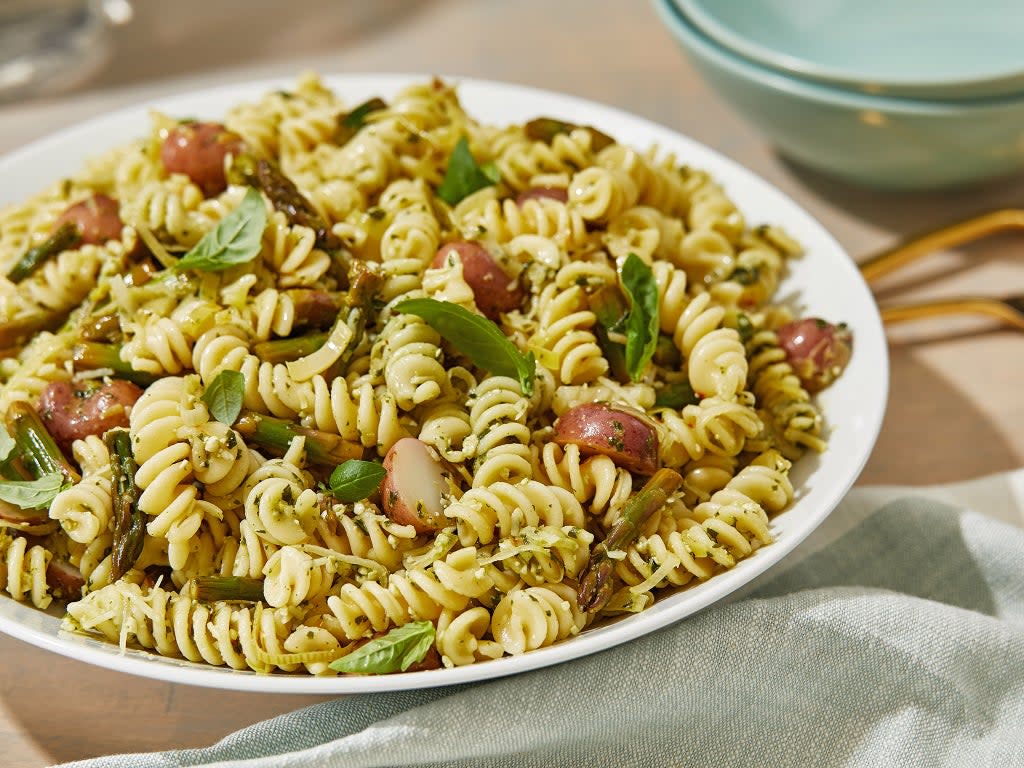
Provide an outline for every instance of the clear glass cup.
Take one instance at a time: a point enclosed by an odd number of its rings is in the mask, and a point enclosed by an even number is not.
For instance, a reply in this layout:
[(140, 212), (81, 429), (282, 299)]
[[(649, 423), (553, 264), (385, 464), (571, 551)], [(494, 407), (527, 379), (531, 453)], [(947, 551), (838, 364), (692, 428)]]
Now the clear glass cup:
[(113, 25), (126, 23), (131, 17), (131, 5), (125, 0), (0, 0), (0, 101), (7, 101), (69, 89), (84, 82), (102, 68), (110, 53), (110, 30)]

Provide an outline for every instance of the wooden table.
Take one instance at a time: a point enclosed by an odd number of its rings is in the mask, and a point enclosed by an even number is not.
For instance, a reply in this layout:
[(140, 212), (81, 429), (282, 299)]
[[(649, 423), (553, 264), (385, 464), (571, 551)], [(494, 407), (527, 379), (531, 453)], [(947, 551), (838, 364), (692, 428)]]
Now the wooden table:
[[(421, 3), (404, 0), (341, 3), (331, 0), (201, 2), (181, 0), (175, 3), (136, 3), (136, 20), (116, 32), (109, 68), (74, 94), (0, 107), (0, 152), (118, 106), (213, 84), (316, 69), (323, 72), (407, 72), (455, 74), (511, 81), (576, 94), (653, 119), (708, 144), (754, 170), (797, 200), (828, 227), (854, 257), (864, 256), (912, 232), (987, 208), (1024, 202), (1024, 178), (965, 190), (930, 193), (889, 193), (852, 188), (788, 164), (700, 80), (646, 3), (623, 0), (522, 0), (515, 2), (455, 0)], [(0, 762), (11, 768), (25, 768), (109, 753), (206, 745), (251, 723), (322, 700), (314, 696), (280, 696), (228, 693), (144, 680), (87, 666), (0, 635)], [(880, 441), (859, 482), (934, 485), (1019, 467), (1024, 457), (1024, 398), (1019, 397), (1024, 343), (1015, 333), (976, 326), (930, 326), (892, 335), (891, 399)], [(1022, 240), (1003, 235), (935, 258), (879, 286), (882, 299), (1024, 291), (1024, 260), (1015, 259)]]

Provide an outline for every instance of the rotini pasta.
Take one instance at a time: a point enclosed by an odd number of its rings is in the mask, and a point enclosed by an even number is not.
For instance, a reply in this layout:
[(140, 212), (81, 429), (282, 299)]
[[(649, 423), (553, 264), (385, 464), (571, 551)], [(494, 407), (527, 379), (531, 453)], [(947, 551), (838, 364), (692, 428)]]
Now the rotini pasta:
[[(773, 224), (753, 227), (717, 180), (658, 151), (626, 147), (595, 129), (545, 118), (507, 127), (487, 126), (464, 112), (455, 88), (436, 79), (360, 105), (350, 104), (310, 74), (295, 86), (234, 107), (217, 124), (154, 113), (151, 131), (0, 215), (0, 405), (9, 426), (22, 413), (57, 470), (44, 474), (19, 431), (11, 459), (0, 458), (0, 480), (54, 480), (54, 493), (34, 508), (0, 507), (0, 592), (43, 609), (67, 603), (63, 628), (191, 662), (268, 673), (338, 674), (336, 662), (410, 624), (430, 624), (434, 665), (461, 666), (524, 653), (573, 637), (604, 616), (645, 609), (668, 589), (712, 578), (773, 541), (771, 518), (793, 502), (790, 462), (825, 446), (828, 428), (775, 333), (794, 313), (774, 296), (799, 245)], [(625, 543), (609, 544), (650, 475), (678, 472), (678, 485)], [(580, 595), (598, 556), (612, 560), (610, 599), (589, 610)], [(589, 408), (602, 409), (612, 430), (583, 439), (565, 426)], [(202, 167), (188, 154), (190, 135), (212, 136), (218, 149)], [(465, 320), (466, 335), (411, 307), (425, 303)], [(47, 244), (70, 225), (72, 238), (49, 253)], [(635, 290), (624, 273), (635, 266), (647, 284)]]

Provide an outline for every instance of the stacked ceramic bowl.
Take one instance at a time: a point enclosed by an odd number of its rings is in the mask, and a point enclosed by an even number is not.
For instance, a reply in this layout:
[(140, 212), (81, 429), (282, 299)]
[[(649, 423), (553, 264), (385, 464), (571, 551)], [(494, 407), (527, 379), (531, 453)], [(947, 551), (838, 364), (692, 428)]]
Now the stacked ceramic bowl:
[(877, 186), (915, 188), (950, 186), (1014, 173), (1024, 168), (1024, 0), (671, 0), (652, 0), (659, 15), (709, 84), (752, 122), (785, 154), (802, 164), (856, 182)]

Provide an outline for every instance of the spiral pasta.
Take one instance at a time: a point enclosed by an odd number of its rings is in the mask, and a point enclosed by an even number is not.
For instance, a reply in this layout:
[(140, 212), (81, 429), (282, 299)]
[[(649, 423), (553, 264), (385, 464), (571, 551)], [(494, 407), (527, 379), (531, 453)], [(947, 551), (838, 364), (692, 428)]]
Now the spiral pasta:
[[(826, 446), (827, 424), (780, 347), (776, 332), (795, 312), (775, 295), (800, 246), (775, 224), (752, 226), (718, 180), (666, 153), (628, 147), (594, 129), (547, 118), (508, 126), (488, 126), (465, 112), (454, 87), (436, 79), (353, 105), (308, 73), (294, 85), (229, 109), (220, 123), (196, 123), (226, 146), (206, 178), (165, 159), (166, 141), (192, 120), (154, 112), (149, 133), (106, 153), (0, 216), (0, 411), (32, 405), (68, 454), (67, 474), (50, 501), (20, 517), (0, 514), (0, 592), (42, 609), (66, 603), (63, 629), (190, 662), (265, 673), (338, 674), (335, 662), (413, 622), (429, 624), (433, 663), (452, 668), (527, 653), (571, 638), (606, 616), (645, 609), (670, 588), (710, 579), (773, 541), (772, 517), (791, 505), (790, 461)], [(609, 437), (609, 447), (568, 434), (564, 425), (585, 405), (631, 417), (649, 431), (647, 464)], [(117, 211), (109, 231), (16, 268), (79, 203), (106, 196)], [(679, 473), (679, 488), (617, 549), (599, 546), (626, 525), (631, 501), (659, 467)], [(610, 598), (601, 608), (580, 609), (592, 558), (611, 559)], [(110, 395), (119, 384), (127, 399), (94, 415), (91, 391)], [(28, 472), (24, 461), (2, 461), (0, 484)], [(404, 464), (402, 448), (419, 440), (421, 464)], [(448, 321), (409, 308), (442, 303)], [(86, 426), (61, 431), (70, 412)], [(640, 287), (626, 274), (638, 264)]]

